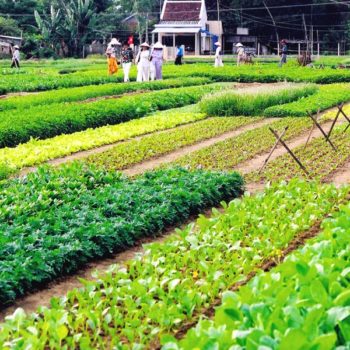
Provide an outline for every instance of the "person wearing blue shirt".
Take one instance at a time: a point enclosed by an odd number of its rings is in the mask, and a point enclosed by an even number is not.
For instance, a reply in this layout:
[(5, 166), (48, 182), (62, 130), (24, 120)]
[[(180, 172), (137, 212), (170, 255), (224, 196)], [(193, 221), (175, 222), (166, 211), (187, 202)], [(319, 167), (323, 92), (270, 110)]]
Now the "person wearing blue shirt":
[(285, 64), (287, 63), (287, 59), (288, 49), (286, 40), (282, 40), (281, 43), (282, 48), (281, 51), (281, 59), (279, 65), (281, 67), (282, 67), (284, 63)]
[(177, 50), (175, 62), (175, 65), (182, 65), (182, 61), (183, 55), (184, 54), (182, 46), (178, 45), (177, 46)]

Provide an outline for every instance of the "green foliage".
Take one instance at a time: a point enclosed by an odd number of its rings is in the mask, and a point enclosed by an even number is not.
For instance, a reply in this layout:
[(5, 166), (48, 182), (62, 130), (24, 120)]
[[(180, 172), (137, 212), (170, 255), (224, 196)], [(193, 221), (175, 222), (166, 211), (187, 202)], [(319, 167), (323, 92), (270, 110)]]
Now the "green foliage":
[(285, 104), (273, 106), (268, 108), (264, 111), (264, 115), (268, 117), (274, 117), (295, 116), (293, 117), (307, 116), (308, 111), (313, 114), (317, 112), (318, 110), (322, 111), (328, 108), (335, 106), (340, 103), (350, 101), (350, 88), (349, 84), (334, 84), (320, 87), (318, 92), (313, 95), (303, 98), (297, 101)]
[(261, 273), (246, 286), (242, 288), (236, 293), (228, 292), (224, 293), (221, 306), (216, 309), (214, 320), (201, 320), (195, 328), (190, 330), (184, 340), (177, 344), (176, 340), (172, 339), (172, 344), (164, 345), (165, 349), (190, 349), (197, 348), (204, 349), (209, 347), (218, 349), (239, 348), (247, 348), (251, 343), (256, 348), (283, 349), (319, 349), (326, 350), (346, 348), (350, 340), (349, 318), (350, 314), (349, 307), (350, 298), (349, 267), (350, 247), (348, 237), (350, 226), (350, 203), (342, 207), (340, 211), (324, 222), (324, 230), (321, 235), (287, 258), (285, 262), (268, 273)]
[(189, 87), (148, 93), (139, 95), (122, 97), (116, 101), (110, 99), (84, 104), (69, 104), (65, 105), (53, 104), (46, 106), (40, 106), (16, 112), (9, 111), (2, 113), (0, 124), (0, 147), (15, 146), (21, 143), (29, 141), (31, 137), (44, 139), (62, 134), (67, 134), (91, 128), (116, 124), (130, 120), (139, 118), (158, 110), (164, 110), (196, 103), (206, 93), (219, 89), (221, 88), (216, 85), (208, 85), (199, 87)]
[(124, 169), (136, 163), (144, 161), (167, 153), (188, 145), (223, 134), (224, 133), (254, 122), (253, 118), (242, 117), (240, 118), (211, 118), (168, 131), (166, 133), (152, 134), (137, 140), (133, 140), (123, 143), (117, 145), (108, 151), (87, 157), (85, 161), (110, 169)]
[(191, 215), (209, 206), (218, 204), (220, 200), (235, 197), (242, 192), (243, 180), (238, 174), (227, 174), (198, 171), (193, 173), (179, 169), (149, 173), (132, 180), (121, 177), (117, 172), (110, 173), (73, 164), (58, 170), (43, 168), (25, 178), (7, 182), (2, 185), (0, 197), (1, 209), (0, 216), (1, 238), (0, 285), (1, 283), (0, 304), (10, 302), (16, 296), (57, 277), (75, 271), (92, 259), (99, 257), (105, 257), (114, 252), (123, 250), (131, 246), (140, 238), (155, 235), (171, 225), (181, 223)]
[[(97, 276), (97, 281), (84, 281), (85, 288), (71, 291), (63, 300), (53, 299), (50, 308), (41, 308), (35, 315), (27, 316), (19, 310), (1, 326), (0, 345), (14, 346), (20, 337), (23, 348), (30, 346), (39, 350), (48, 347), (65, 346), (69, 348), (88, 348), (95, 349), (103, 346), (109, 348), (151, 347), (161, 336), (193, 320), (195, 315), (236, 282), (240, 281), (267, 259), (277, 259), (291, 240), (327, 214), (347, 195), (349, 189), (338, 190), (332, 186), (321, 186), (296, 180), (288, 184), (284, 183), (267, 188), (265, 192), (254, 196), (247, 195), (226, 205), (222, 213), (215, 211), (211, 218), (201, 217), (195, 227), (191, 226), (178, 232), (161, 243), (155, 243), (145, 247), (145, 254), (118, 266), (111, 267), (108, 272)], [(241, 183), (237, 175), (202, 174), (202, 176), (221, 178), (220, 182), (232, 190)], [(163, 174), (162, 187), (171, 183), (176, 187), (183, 183), (170, 173), (168, 178)], [(187, 192), (177, 189), (178, 195), (186, 201)], [(201, 181), (193, 188), (203, 189), (208, 185)], [(34, 208), (43, 204), (44, 197), (34, 203)], [(228, 312), (231, 317), (239, 319), (240, 313)], [(107, 199), (114, 193), (113, 185), (110, 194), (106, 193)], [(85, 227), (80, 234), (86, 238)], [(182, 203), (176, 207), (182, 212)], [(113, 205), (117, 207), (116, 201), (113, 197)], [(155, 178), (154, 173), (147, 182)], [(198, 171), (192, 176), (199, 177)], [(107, 204), (103, 204), (99, 214)], [(100, 236), (103, 230), (99, 227)]]
[(0, 149), (0, 158), (8, 164), (12, 171), (22, 169), (20, 168), (36, 165), (52, 159), (69, 155), (75, 152), (82, 151), (109, 144), (157, 131), (166, 130), (178, 126), (207, 118), (204, 114), (200, 113), (196, 110), (196, 104), (184, 107), (154, 113), (146, 117), (115, 125), (109, 125), (94, 129), (89, 129), (71, 134), (58, 136), (44, 140), (37, 140), (31, 139), (28, 143), (22, 144), (14, 148), (4, 148)]
[[(94, 85), (72, 88), (64, 88), (57, 91), (48, 91), (38, 94), (23, 96), (15, 96), (0, 100), (0, 111), (12, 109), (24, 109), (40, 105), (48, 105), (54, 103), (81, 101), (93, 98), (122, 95), (121, 94), (133, 92), (140, 92), (150, 90), (159, 90), (167, 88), (172, 88), (199, 85), (203, 85), (211, 81), (207, 78), (190, 78), (178, 79), (173, 79), (143, 83), (132, 82), (127, 84), (119, 84), (113, 83), (96, 86)], [(68, 73), (72, 70), (66, 70)]]
[(0, 16), (0, 35), (11, 36), (20, 36), (21, 32), (21, 31), (18, 27), (18, 23), (14, 20), (10, 18), (7, 18)]
[[(325, 140), (323, 136), (317, 138), (310, 142), (306, 149), (305, 149), (304, 145), (296, 148), (293, 151), (308, 171), (311, 178), (316, 178), (320, 180), (324, 180), (328, 176), (334, 171), (343, 165), (350, 158), (350, 133), (348, 132), (344, 133), (345, 126), (341, 126), (333, 131), (331, 139), (333, 144), (337, 147), (337, 151), (334, 151), (331, 147)], [(279, 181), (280, 178), (289, 179), (295, 177), (302, 177), (306, 175), (291, 157), (288, 153), (279, 157), (269, 163), (262, 174), (258, 174), (258, 172), (254, 172), (247, 175), (247, 181)]]
[(236, 137), (219, 142), (212, 146), (204, 148), (182, 157), (173, 163), (193, 169), (200, 168), (227, 170), (231, 169), (240, 163), (250, 159), (259, 153), (267, 151), (275, 144), (276, 140), (272, 133), (270, 132), (269, 127), (279, 130), (282, 130), (288, 126), (288, 130), (285, 136), (285, 140), (292, 138), (309, 129), (313, 122), (308, 118), (293, 118), (289, 117), (262, 127), (248, 131)]
[(246, 93), (244, 90), (240, 93), (239, 91), (226, 91), (211, 95), (203, 99), (200, 104), (201, 111), (211, 116), (229, 116), (244, 115), (248, 116), (261, 115), (264, 110), (268, 107), (297, 100), (304, 97), (314, 94), (318, 91), (318, 87), (313, 85), (307, 86), (303, 85), (299, 86), (290, 85), (282, 86), (271, 87), (267, 92)]

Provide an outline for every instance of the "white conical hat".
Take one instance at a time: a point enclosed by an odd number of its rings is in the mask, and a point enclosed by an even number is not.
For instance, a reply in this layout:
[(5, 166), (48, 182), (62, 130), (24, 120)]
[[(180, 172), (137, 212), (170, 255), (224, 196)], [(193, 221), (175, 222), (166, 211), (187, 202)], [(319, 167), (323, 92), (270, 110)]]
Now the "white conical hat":
[(163, 49), (163, 45), (158, 41), (154, 46), (155, 49)]
[(116, 38), (112, 38), (110, 44), (111, 45), (121, 45), (121, 44)]
[(150, 47), (150, 45), (146, 42), (145, 42), (141, 44), (140, 47)]
[(237, 42), (236, 47), (242, 47), (244, 46), (240, 43), (238, 43)]
[(214, 45), (219, 46), (221, 46), (221, 44), (218, 40), (217, 43), (216, 41)]

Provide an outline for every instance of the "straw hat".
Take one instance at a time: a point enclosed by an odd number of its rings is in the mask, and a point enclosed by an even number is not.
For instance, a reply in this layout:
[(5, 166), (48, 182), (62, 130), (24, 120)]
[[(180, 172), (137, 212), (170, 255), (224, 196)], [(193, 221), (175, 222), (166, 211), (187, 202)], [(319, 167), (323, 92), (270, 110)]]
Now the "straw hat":
[(163, 45), (158, 41), (154, 46), (154, 49), (163, 49)]
[(214, 45), (219, 46), (221, 46), (221, 43), (218, 41), (214, 43)]
[(240, 43), (238, 43), (237, 42), (236, 47), (242, 47), (244, 46)]
[(150, 45), (146, 42), (143, 43), (139, 46), (142, 47), (148, 47), (149, 49)]
[(116, 38), (112, 38), (110, 44), (111, 45), (121, 45), (121, 44)]

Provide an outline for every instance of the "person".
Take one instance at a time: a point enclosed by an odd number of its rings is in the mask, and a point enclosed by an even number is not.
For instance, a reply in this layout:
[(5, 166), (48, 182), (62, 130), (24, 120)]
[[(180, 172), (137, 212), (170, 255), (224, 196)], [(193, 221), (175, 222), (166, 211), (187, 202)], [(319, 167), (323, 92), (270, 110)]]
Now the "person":
[(237, 52), (237, 66), (238, 66), (242, 63), (244, 62), (245, 58), (245, 52), (243, 44), (239, 43), (236, 44)]
[(117, 46), (120, 46), (120, 42), (115, 38), (112, 38), (111, 42), (109, 43), (107, 48), (106, 53), (108, 64), (108, 74), (111, 75), (112, 75), (118, 72), (118, 67), (116, 55), (117, 53)]
[(137, 68), (138, 71), (137, 76), (137, 82), (148, 81), (149, 81), (150, 75), (150, 53), (149, 49), (150, 47), (148, 43), (144, 42), (144, 43), (140, 45), (141, 49), (138, 54), (136, 58)]
[(124, 42), (123, 47), (121, 51), (121, 61), (123, 69), (124, 78), (124, 82), (128, 82), (130, 81), (129, 76), (131, 67), (134, 57), (134, 56), (133, 52), (128, 43), (129, 42)]
[(158, 80), (162, 80), (162, 68), (164, 60), (164, 52), (163, 45), (158, 41), (154, 46), (151, 55), (151, 66), (153, 66), (155, 70), (155, 79)]
[(222, 52), (221, 43), (219, 42), (215, 42), (216, 49), (215, 56), (215, 62), (214, 67), (223, 67), (222, 56)]
[(20, 53), (19, 48), (16, 44), (13, 49), (12, 61), (11, 68), (20, 68)]
[(154, 48), (154, 44), (152, 44), (150, 48), (150, 59), (149, 57), (150, 63), (150, 80), (153, 81), (155, 80), (156, 74), (156, 69), (152, 59), (152, 55)]
[(183, 51), (183, 47), (179, 45), (177, 45), (177, 50), (176, 54), (175, 65), (182, 65), (182, 61), (184, 53)]
[(287, 63), (287, 57), (288, 51), (287, 42), (284, 38), (281, 42), (281, 59), (279, 65), (281, 67), (285, 64)]

